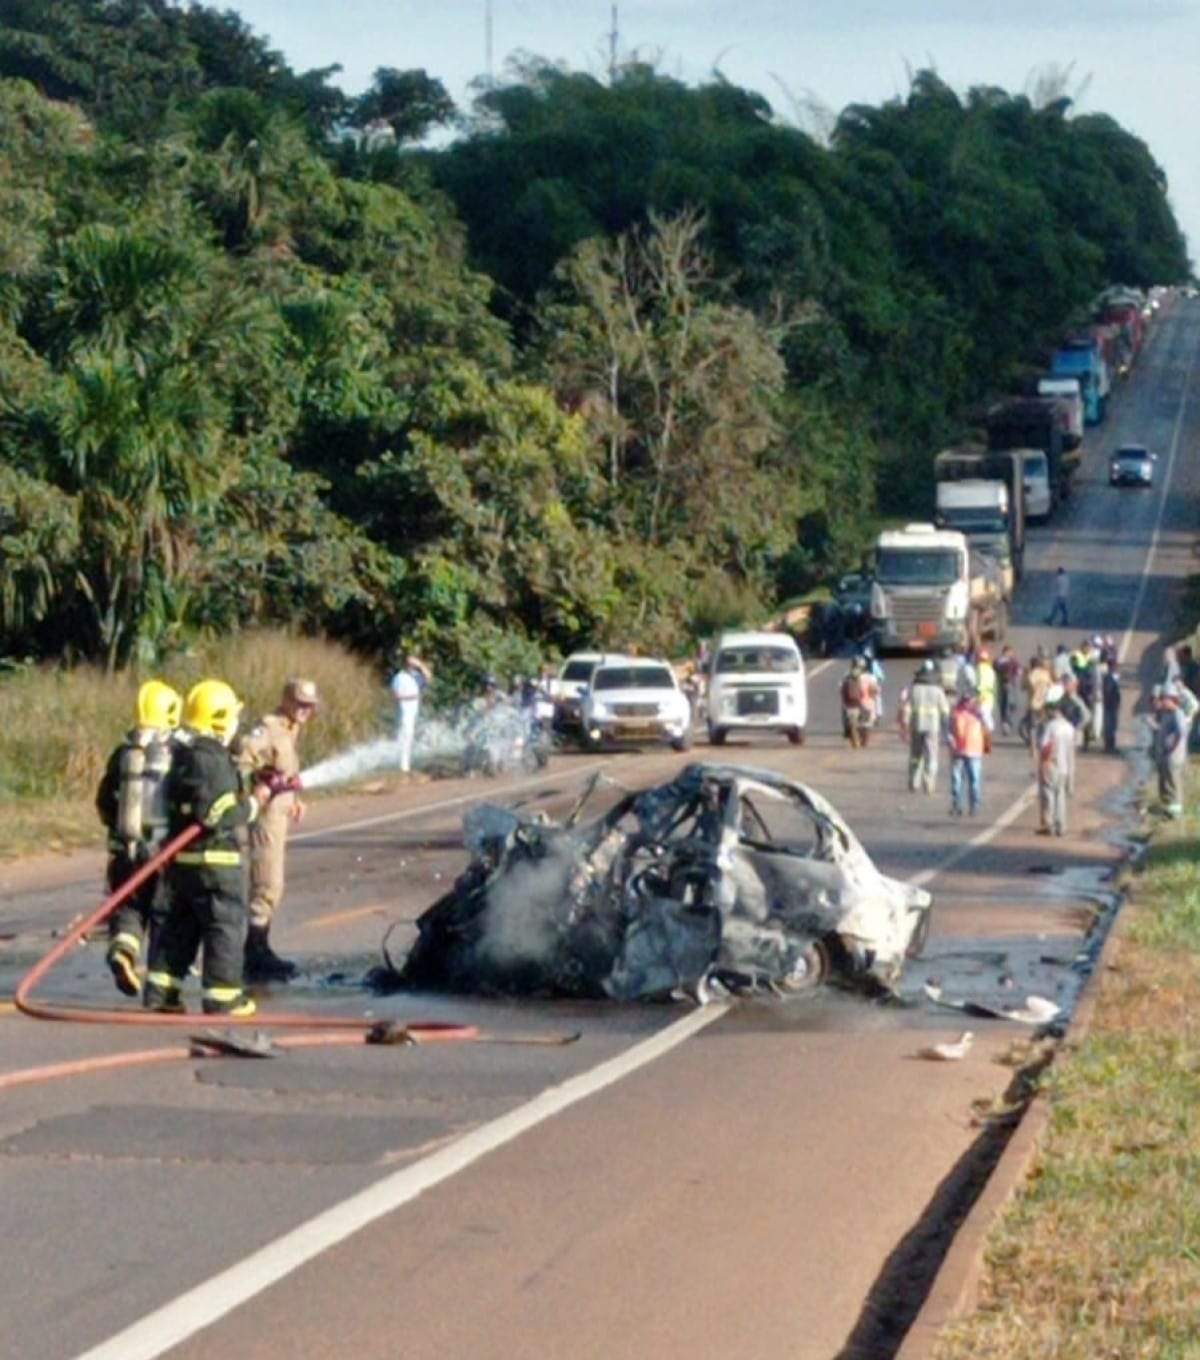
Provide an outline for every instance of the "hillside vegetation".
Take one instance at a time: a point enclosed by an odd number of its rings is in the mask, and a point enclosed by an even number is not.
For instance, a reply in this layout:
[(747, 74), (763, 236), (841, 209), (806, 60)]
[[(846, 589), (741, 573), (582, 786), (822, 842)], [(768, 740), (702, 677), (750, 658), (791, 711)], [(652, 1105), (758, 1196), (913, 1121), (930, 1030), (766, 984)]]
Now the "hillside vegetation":
[[(232, 12), (157, 0), (0, 0), (0, 656), (144, 672), (205, 639), (272, 624), (333, 638), (374, 661), (403, 644), (426, 651), (447, 680), (515, 670), (582, 642), (673, 649), (722, 622), (763, 609), (854, 561), (877, 513), (907, 513), (922, 502), (932, 452), (974, 403), (1009, 386), (1102, 285), (1176, 282), (1188, 267), (1163, 175), (1146, 146), (1109, 118), (984, 87), (958, 95), (929, 71), (917, 74), (905, 99), (843, 110), (826, 144), (783, 122), (760, 96), (717, 80), (695, 89), (631, 63), (607, 83), (537, 60), (460, 116), (433, 75), (381, 67), (369, 92), (351, 99), (326, 71), (296, 73)], [(421, 146), (439, 125), (459, 134), (437, 152)]]

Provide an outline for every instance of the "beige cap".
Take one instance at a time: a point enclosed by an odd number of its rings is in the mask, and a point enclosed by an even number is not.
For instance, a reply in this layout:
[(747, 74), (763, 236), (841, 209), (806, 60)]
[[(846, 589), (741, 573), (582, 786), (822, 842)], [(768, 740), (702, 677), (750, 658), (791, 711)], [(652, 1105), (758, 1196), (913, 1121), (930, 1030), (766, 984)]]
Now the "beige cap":
[(319, 696), (317, 686), (312, 680), (300, 678), (291, 678), (285, 684), (283, 694), (285, 699), (289, 699), (298, 704), (316, 707), (319, 703)]

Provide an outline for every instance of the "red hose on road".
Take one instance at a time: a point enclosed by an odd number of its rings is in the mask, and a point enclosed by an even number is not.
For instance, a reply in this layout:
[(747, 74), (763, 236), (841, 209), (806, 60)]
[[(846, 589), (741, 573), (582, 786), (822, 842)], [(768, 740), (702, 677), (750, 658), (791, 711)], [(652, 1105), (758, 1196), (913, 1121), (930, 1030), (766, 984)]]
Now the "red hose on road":
[[(175, 837), (102, 902), (95, 912), (78, 922), (20, 982), (12, 997), (17, 1010), (33, 1018), (81, 1023), (179, 1027), (195, 1027), (199, 1018), (203, 1023), (230, 1026), (368, 1031), (377, 1023), (373, 1017), (327, 1017), (289, 1013), (266, 1014), (258, 1013), (250, 1016), (167, 1014), (143, 1010), (110, 1009), (39, 1003), (29, 999), (35, 987), (79, 940), (105, 920), (135, 891), (197, 837), (202, 829), (198, 824), (189, 827)], [(475, 1038), (479, 1034), (475, 1026), (424, 1022), (410, 1027), (424, 1039)]]

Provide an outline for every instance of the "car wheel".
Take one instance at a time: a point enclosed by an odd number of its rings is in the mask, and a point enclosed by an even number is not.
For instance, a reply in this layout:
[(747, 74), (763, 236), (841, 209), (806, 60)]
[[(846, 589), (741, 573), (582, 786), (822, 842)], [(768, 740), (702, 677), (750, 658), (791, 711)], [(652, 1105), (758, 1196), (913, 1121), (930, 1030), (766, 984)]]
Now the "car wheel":
[(795, 745), (802, 745), (805, 739), (805, 732), (803, 728), (799, 727), (795, 727), (788, 730), (787, 737), (790, 744)]
[(708, 728), (708, 735), (709, 743), (714, 746), (723, 746), (726, 741), (728, 733), (724, 727), (716, 726), (710, 724)]
[(806, 949), (794, 970), (774, 984), (776, 990), (783, 996), (790, 997), (805, 995), (815, 990), (825, 982), (831, 970), (830, 954), (824, 942), (819, 939)]

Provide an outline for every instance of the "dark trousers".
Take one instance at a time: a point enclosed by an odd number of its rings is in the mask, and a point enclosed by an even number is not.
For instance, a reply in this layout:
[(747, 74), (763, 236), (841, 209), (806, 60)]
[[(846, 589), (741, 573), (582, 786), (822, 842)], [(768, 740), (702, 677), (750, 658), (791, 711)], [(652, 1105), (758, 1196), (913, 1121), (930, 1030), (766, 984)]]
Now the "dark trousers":
[[(166, 913), (166, 906), (161, 873), (155, 873), (126, 899), (108, 919), (108, 932), (110, 941), (121, 935), (140, 940), (145, 933), (152, 939), (159, 933)], [(106, 871), (106, 881), (110, 894), (116, 891), (146, 863), (153, 853), (151, 847), (139, 846), (132, 856), (124, 849), (114, 851), (110, 854)]]
[(202, 947), (202, 988), (237, 988), (242, 985), (247, 913), (244, 876), (240, 870), (172, 865), (167, 874), (168, 909), (161, 933), (152, 945), (149, 972), (165, 971), (178, 981), (183, 981)]

